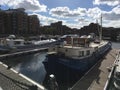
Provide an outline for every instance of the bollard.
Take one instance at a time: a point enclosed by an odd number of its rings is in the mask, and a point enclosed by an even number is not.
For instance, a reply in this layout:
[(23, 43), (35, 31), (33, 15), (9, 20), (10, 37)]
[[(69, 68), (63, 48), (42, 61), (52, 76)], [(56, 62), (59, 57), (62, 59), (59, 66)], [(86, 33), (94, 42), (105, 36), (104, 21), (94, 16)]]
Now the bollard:
[(50, 75), (49, 76), (49, 82), (48, 80), (49, 88), (51, 90), (59, 90), (58, 85), (58, 84), (54, 75), (52, 74)]

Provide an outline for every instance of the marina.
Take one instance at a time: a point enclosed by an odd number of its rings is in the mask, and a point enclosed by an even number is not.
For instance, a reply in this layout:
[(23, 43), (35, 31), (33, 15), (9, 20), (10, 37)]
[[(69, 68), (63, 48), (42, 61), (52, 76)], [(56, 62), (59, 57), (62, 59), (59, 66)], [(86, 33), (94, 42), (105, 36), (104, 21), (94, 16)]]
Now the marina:
[(0, 90), (120, 90), (120, 0), (58, 0), (1, 0), (0, 5)]
[[(107, 68), (111, 66), (112, 65), (114, 61), (116, 56), (116, 53), (117, 49), (115, 48), (119, 48), (119, 43), (112, 43), (113, 45), (113, 50), (112, 50), (90, 70), (89, 73), (85, 74), (85, 76), (84, 77), (80, 76), (80, 77), (73, 81), (72, 80), (72, 85), (70, 79), (72, 78), (74, 78), (69, 76), (69, 71), (68, 74), (63, 77), (62, 76), (62, 72), (61, 74), (59, 73), (60, 74), (61, 78), (59, 78), (57, 78), (57, 81), (61, 81), (64, 83), (60, 84), (57, 85), (59, 85), (59, 89), (62, 90), (67, 90), (68, 88), (74, 90), (79, 90), (79, 88), (83, 88), (83, 89), (80, 90), (88, 90), (84, 88), (90, 88), (88, 89), (92, 90), (96, 90), (93, 86), (96, 86), (97, 79), (100, 83), (99, 85), (97, 82), (99, 88), (100, 87), (104, 88), (104, 87), (107, 80), (108, 76), (109, 73)], [(45, 77), (47, 73), (44, 68), (44, 65), (41, 63), (45, 60), (46, 52), (47, 51), (43, 51), (35, 54), (26, 55), (23, 57), (9, 58), (5, 58), (7, 59), (2, 60), (2, 62), (8, 65), (9, 66), (10, 66), (16, 71), (23, 74), (24, 75), (30, 78), (38, 83), (42, 84), (42, 86), (45, 79)], [(68, 81), (66, 84), (63, 79), (61, 79), (62, 78), (66, 78)], [(98, 89), (98, 90), (102, 90), (103, 89)], [(10, 89), (13, 90), (15, 89)], [(100, 71), (101, 69), (101, 73)], [(48, 79), (47, 80), (48, 82)]]

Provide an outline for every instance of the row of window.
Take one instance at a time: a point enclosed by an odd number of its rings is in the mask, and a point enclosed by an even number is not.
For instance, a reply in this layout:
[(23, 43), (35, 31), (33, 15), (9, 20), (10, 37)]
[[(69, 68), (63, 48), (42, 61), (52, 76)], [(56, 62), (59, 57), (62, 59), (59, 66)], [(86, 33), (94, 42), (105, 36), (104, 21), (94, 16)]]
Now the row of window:
[[(79, 51), (79, 57), (85, 56), (85, 51)], [(86, 56), (90, 55), (90, 50), (87, 50), (86, 52)], [(66, 49), (65, 51), (67, 52), (69, 50)]]
[[(85, 56), (85, 51), (79, 51), (79, 57)], [(90, 50), (87, 50), (86, 52), (86, 56), (90, 55)]]

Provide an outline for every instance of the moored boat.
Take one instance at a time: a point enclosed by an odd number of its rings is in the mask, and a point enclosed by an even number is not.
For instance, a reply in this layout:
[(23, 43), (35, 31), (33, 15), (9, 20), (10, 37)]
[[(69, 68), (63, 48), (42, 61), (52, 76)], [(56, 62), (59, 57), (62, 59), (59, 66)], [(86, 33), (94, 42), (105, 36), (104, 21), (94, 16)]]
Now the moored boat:
[[(49, 49), (49, 53), (47, 54), (46, 59), (43, 63), (46, 69), (48, 74), (56, 74), (54, 75), (60, 74), (60, 75), (63, 79), (65, 73), (66, 74), (68, 74), (70, 78), (71, 77), (75, 77), (73, 78), (79, 77), (84, 74), (96, 63), (102, 58), (103, 58), (106, 53), (110, 50), (112, 45), (110, 41), (106, 41), (102, 40), (102, 24), (101, 27), (99, 34), (99, 38), (93, 33), (87, 36), (88, 35), (81, 36), (75, 35), (71, 35), (67, 36), (64, 38), (61, 39), (64, 40), (64, 44), (58, 47), (54, 47)], [(62, 76), (61, 74), (63, 74), (64, 75)]]
[(52, 39), (41, 40), (37, 40), (25, 41), (25, 39), (23, 38), (17, 38), (14, 36), (13, 38), (13, 35), (8, 36), (10, 37), (0, 39), (0, 52), (9, 53), (7, 52), (12, 52), (21, 51), (35, 49), (48, 47), (59, 43), (59, 41)]
[(90, 38), (72, 37), (68, 36), (67, 38), (66, 36), (66, 40), (64, 45), (58, 47), (54, 47), (49, 49), (49, 52), (46, 57), (46, 60), (43, 62), (45, 66), (47, 71), (53, 73), (55, 72), (53, 71), (58, 71), (54, 69), (58, 69), (65, 70), (62, 68), (66, 68), (69, 69), (72, 73), (74, 72), (83, 73), (87, 71), (89, 69), (101, 58), (105, 55), (107, 51), (111, 49), (111, 42), (105, 41), (99, 41), (99, 43), (97, 39), (97, 43), (95, 39), (96, 38)]

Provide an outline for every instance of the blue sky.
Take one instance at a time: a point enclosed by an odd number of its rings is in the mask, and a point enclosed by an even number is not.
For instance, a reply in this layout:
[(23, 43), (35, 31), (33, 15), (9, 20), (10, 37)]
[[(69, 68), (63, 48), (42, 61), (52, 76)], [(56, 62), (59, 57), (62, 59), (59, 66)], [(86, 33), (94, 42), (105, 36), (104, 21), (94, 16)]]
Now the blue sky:
[(66, 25), (72, 28), (80, 28), (84, 26), (88, 25), (93, 22), (96, 22), (97, 19), (99, 23), (100, 21), (100, 16), (102, 13), (103, 21), (103, 26), (106, 27), (120, 27), (120, 0), (1, 0), (0, 3), (2, 9), (14, 8), (25, 8), (27, 13), (30, 15), (34, 15), (33, 14), (37, 15), (39, 19), (41, 24), (44, 25), (48, 25), (51, 23), (57, 22), (58, 21), (62, 21), (64, 26), (65, 25)]

